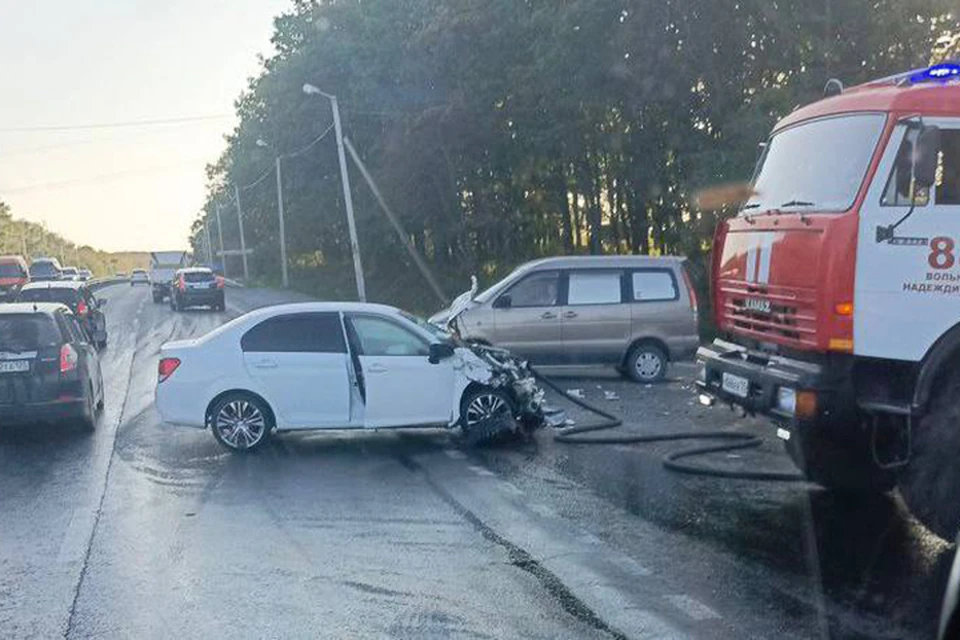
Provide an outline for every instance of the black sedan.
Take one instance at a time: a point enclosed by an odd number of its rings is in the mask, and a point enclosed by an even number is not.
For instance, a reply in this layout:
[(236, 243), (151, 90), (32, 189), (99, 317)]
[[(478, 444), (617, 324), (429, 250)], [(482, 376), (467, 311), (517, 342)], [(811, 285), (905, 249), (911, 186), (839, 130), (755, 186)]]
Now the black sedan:
[(99, 357), (77, 319), (65, 305), (53, 303), (13, 303), (0, 306), (0, 426), (13, 423), (54, 422), (77, 419), (86, 429), (95, 428), (97, 412), (104, 406), (104, 392)]
[(59, 302), (69, 307), (79, 321), (82, 327), (88, 334), (92, 343), (99, 349), (105, 348), (107, 341), (106, 322), (102, 307), (106, 304), (106, 300), (96, 298), (85, 283), (73, 281), (56, 281), (52, 282), (29, 283), (22, 288), (16, 298), (16, 302)]
[(178, 269), (174, 276), (170, 291), (170, 298), (171, 308), (177, 312), (193, 306), (207, 306), (219, 311), (225, 311), (224, 279), (207, 268), (199, 267)]

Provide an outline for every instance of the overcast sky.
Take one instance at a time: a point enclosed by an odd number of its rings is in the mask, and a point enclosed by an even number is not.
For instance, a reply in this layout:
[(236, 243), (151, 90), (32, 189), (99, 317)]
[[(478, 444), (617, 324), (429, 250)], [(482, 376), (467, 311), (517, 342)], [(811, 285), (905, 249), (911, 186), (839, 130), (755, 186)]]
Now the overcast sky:
[[(259, 68), (257, 54), (271, 54), (272, 18), (290, 6), (289, 0), (51, 0), (41, 3), (18, 0), (0, 0), (0, 163), (0, 198), (12, 207), (14, 216), (42, 222), (71, 240), (106, 250), (185, 248), (188, 226), (203, 203), (206, 163), (214, 161), (224, 147), (223, 135), (234, 127), (233, 102)], [(189, 118), (193, 120), (167, 124), (79, 128), (85, 126)]]

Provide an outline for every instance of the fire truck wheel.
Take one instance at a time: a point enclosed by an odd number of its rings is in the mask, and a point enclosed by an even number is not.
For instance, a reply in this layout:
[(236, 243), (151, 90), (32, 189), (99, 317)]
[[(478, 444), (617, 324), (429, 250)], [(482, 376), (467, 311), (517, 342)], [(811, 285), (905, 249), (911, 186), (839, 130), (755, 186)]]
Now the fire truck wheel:
[(793, 437), (785, 443), (788, 454), (809, 480), (831, 490), (847, 493), (883, 493), (892, 490), (897, 482), (895, 473), (877, 468), (873, 462), (866, 443), (848, 442), (830, 433), (826, 427), (821, 429), (810, 429), (800, 433), (794, 432)]
[(943, 379), (934, 392), (928, 412), (914, 424), (912, 435), (911, 457), (908, 466), (901, 472), (899, 484), (900, 491), (912, 514), (932, 532), (944, 539), (953, 541), (960, 527), (960, 465), (957, 460), (960, 449), (960, 369), (954, 369)]

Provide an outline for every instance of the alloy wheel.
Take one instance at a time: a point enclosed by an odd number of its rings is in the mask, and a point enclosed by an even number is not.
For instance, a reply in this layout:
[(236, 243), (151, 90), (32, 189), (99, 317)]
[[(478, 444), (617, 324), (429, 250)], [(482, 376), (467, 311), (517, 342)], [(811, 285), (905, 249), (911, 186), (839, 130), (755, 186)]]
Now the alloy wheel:
[(229, 402), (222, 406), (215, 419), (214, 426), (223, 442), (233, 449), (241, 450), (251, 448), (261, 441), (266, 431), (266, 420), (258, 407), (247, 400), (237, 399)]

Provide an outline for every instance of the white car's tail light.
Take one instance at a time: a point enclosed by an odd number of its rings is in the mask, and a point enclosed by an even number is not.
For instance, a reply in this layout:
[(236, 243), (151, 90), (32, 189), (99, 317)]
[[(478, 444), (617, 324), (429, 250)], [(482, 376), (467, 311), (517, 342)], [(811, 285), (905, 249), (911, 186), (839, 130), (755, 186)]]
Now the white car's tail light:
[(171, 376), (182, 362), (177, 358), (162, 358), (158, 364), (158, 381), (161, 383)]

